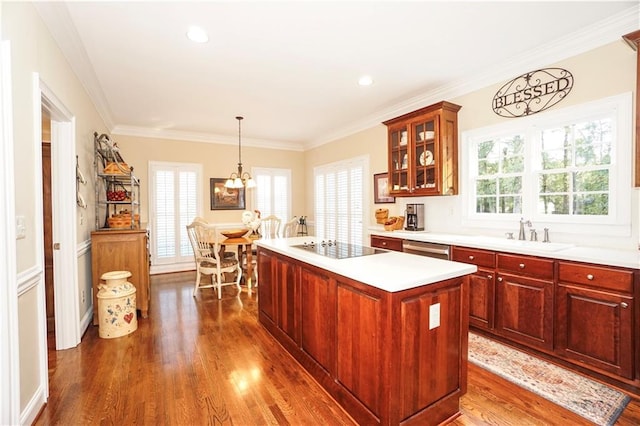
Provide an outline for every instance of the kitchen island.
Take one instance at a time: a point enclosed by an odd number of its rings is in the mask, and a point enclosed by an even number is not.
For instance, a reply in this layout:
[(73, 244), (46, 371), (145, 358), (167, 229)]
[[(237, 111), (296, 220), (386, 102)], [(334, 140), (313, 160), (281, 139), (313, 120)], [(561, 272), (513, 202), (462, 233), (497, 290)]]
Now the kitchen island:
[(274, 337), (359, 424), (403, 425), (444, 423), (459, 416), (459, 398), (466, 392), (468, 319), (468, 275), (476, 271), (476, 266), (381, 250), (349, 251), (354, 257), (336, 259), (296, 246), (311, 241), (309, 237), (257, 241), (259, 280), (258, 293), (260, 322)]

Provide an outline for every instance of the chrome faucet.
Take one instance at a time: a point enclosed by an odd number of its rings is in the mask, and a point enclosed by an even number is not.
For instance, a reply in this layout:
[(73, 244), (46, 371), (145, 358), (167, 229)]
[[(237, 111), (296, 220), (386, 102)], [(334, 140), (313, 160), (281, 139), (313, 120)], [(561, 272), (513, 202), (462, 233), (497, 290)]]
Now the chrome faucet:
[(526, 240), (525, 229), (525, 225), (527, 225), (529, 227), (533, 226), (530, 220), (525, 221), (522, 217), (520, 220), (520, 222), (519, 235), (518, 240)]
[(548, 243), (550, 242), (549, 233), (549, 228), (544, 228), (544, 234), (543, 243)]

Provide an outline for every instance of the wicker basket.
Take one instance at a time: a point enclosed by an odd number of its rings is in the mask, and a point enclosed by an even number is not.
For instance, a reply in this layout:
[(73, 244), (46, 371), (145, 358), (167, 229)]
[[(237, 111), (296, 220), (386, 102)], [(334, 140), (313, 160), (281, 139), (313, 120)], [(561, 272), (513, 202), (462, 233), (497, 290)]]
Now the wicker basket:
[(389, 211), (390, 210), (382, 208), (378, 208), (380, 209), (376, 209), (375, 214), (376, 222), (379, 224), (384, 224), (388, 219)]
[(387, 231), (399, 230), (402, 229), (404, 222), (404, 217), (400, 216), (398, 217), (392, 217), (388, 218), (384, 225), (384, 229)]

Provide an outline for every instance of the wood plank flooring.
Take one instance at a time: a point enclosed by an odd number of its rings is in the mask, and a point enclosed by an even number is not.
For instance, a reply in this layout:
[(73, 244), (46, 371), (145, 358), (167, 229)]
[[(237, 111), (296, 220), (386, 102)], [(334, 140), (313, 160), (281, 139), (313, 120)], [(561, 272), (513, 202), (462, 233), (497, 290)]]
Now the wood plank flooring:
[[(196, 274), (189, 272), (152, 276), (149, 319), (138, 318), (138, 330), (129, 335), (114, 339), (99, 339), (98, 327), (90, 326), (78, 347), (62, 351), (49, 351), (50, 396), (35, 425), (101, 425), (105, 424), (182, 425), (354, 425), (353, 421), (269, 335), (257, 322), (257, 292), (248, 293), (245, 287), (239, 296), (233, 287), (223, 288), (223, 300), (218, 300), (212, 289), (202, 290), (195, 299), (191, 293)], [(591, 425), (588, 421), (470, 363), (468, 392), (461, 400), (462, 415), (454, 421), (453, 425)], [(640, 425), (640, 402), (632, 401), (615, 425)]]

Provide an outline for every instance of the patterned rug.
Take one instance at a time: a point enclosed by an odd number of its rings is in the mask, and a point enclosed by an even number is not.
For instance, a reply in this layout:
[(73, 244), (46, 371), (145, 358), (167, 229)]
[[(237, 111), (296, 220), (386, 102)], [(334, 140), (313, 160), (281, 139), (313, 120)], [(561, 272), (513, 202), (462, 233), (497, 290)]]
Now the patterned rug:
[(469, 361), (528, 390), (589, 420), (598, 425), (607, 426), (613, 425), (626, 406), (630, 399), (626, 394), (540, 359), (472, 333), (469, 333)]

